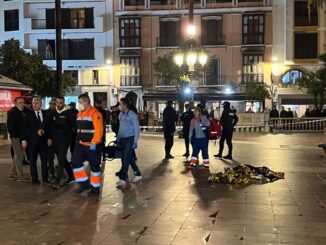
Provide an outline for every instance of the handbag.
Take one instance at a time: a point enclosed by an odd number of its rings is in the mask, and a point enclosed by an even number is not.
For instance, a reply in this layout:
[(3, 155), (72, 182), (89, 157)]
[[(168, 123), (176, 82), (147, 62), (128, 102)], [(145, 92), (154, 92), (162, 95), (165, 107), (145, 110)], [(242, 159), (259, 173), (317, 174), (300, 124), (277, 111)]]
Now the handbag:
[(122, 151), (121, 147), (118, 146), (115, 141), (112, 141), (106, 146), (104, 152), (104, 156), (106, 160), (111, 161), (115, 159), (120, 159), (122, 155)]

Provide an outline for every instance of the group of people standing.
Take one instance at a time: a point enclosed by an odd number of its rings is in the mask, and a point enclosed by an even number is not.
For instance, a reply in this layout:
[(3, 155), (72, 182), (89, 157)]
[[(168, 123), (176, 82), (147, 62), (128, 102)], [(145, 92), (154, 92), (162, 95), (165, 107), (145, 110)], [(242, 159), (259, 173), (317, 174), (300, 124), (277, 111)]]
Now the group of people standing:
[[(81, 193), (87, 190), (89, 195), (98, 195), (100, 192), (102, 169), (101, 167), (105, 144), (105, 127), (101, 110), (91, 106), (88, 94), (81, 94), (78, 98), (78, 111), (75, 104), (71, 102), (70, 107), (66, 106), (64, 97), (60, 97), (51, 99), (48, 110), (42, 110), (42, 100), (39, 98), (33, 98), (31, 109), (25, 109), (24, 100), (21, 96), (14, 99), (15, 106), (9, 111), (7, 123), (13, 151), (13, 162), (9, 178), (20, 182), (27, 181), (31, 181), (35, 185), (41, 184), (37, 170), (37, 160), (40, 156), (42, 184), (50, 183), (54, 189), (60, 189), (65, 185), (75, 181), (79, 184), (76, 192)], [(126, 184), (128, 177), (128, 170), (130, 164), (136, 175), (132, 182), (139, 181), (142, 177), (133, 154), (137, 146), (139, 131), (139, 124), (137, 115), (130, 110), (131, 105), (128, 99), (121, 99), (119, 119), (120, 125), (117, 135), (117, 141), (122, 147), (122, 165), (121, 169), (116, 175), (120, 178), (116, 185), (120, 186)], [(24, 174), (23, 169), (23, 163), (26, 150), (29, 154), (31, 178)], [(89, 177), (83, 162), (89, 161), (90, 171)], [(69, 147), (72, 155), (70, 161), (66, 160)], [(54, 161), (55, 155), (57, 156), (58, 166), (54, 168)]]
[[(195, 108), (189, 104), (185, 104), (185, 112), (181, 115), (180, 119), (183, 123), (183, 127), (182, 131), (185, 144), (186, 151), (184, 155), (187, 159), (190, 155), (190, 144), (192, 145), (191, 164), (192, 167), (198, 167), (198, 155), (202, 151), (203, 165), (204, 168), (209, 168), (209, 163), (210, 165), (208, 150), (210, 129), (212, 126), (212, 122), (214, 119), (214, 115), (208, 113), (204, 106), (198, 104)], [(227, 101), (223, 103), (223, 112), (219, 121), (222, 127), (222, 132), (219, 144), (220, 145), (218, 154), (213, 156), (221, 159), (225, 142), (226, 140), (229, 150), (228, 154), (222, 158), (232, 160), (232, 151), (233, 147), (232, 143), (232, 139), (234, 127), (238, 123), (238, 118), (235, 110), (231, 108), (230, 103)], [(173, 101), (168, 101), (166, 107), (163, 112), (163, 127), (165, 142), (165, 158), (166, 160), (174, 158), (171, 154), (171, 150), (173, 145), (174, 134), (176, 130), (176, 124), (179, 118), (177, 113), (173, 107)]]
[[(51, 99), (49, 110), (42, 110), (42, 100), (39, 98), (34, 98), (32, 102), (32, 109), (25, 108), (25, 103), (23, 97), (17, 97), (14, 101), (15, 106), (9, 111), (7, 120), (8, 130), (11, 139), (13, 154), (13, 163), (10, 176), (9, 178), (19, 181), (30, 181), (30, 178), (23, 174), (23, 163), (26, 151), (30, 164), (31, 179), (33, 184), (40, 184), (37, 168), (37, 160), (40, 156), (41, 164), (41, 175), (43, 183), (52, 183), (53, 187), (57, 188), (61, 188), (64, 184), (72, 182), (74, 179), (71, 163), (67, 161), (67, 152), (69, 148), (72, 152), (75, 144), (76, 130), (76, 119), (78, 111), (74, 108), (68, 108), (65, 104), (65, 99), (61, 97)], [(58, 166), (55, 172), (54, 162), (55, 154), (58, 159)], [(66, 183), (62, 183), (64, 171), (65, 168), (67, 175)]]

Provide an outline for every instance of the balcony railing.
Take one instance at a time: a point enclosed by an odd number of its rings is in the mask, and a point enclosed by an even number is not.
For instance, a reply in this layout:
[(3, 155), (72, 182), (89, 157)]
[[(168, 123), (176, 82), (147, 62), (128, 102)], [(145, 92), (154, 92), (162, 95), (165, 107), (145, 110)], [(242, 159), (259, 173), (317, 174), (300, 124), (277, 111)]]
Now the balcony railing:
[[(200, 87), (219, 86), (232, 85), (239, 84), (239, 80), (237, 76), (228, 76), (224, 75), (218, 76), (216, 80), (212, 81), (210, 81), (206, 78), (205, 80), (204, 76), (198, 79), (198, 78), (193, 79), (192, 84), (192, 86), (196, 87)], [(175, 80), (163, 79), (158, 79), (157, 82), (157, 86), (175, 86), (179, 83)]]
[[(45, 19), (33, 19), (31, 20), (32, 30), (42, 30), (47, 29), (52, 30), (56, 27), (51, 24), (48, 24), (47, 26), (47, 20)], [(94, 23), (90, 22), (88, 23), (82, 22), (80, 23), (71, 24), (67, 25), (68, 24), (64, 23), (63, 22), (62, 29), (90, 29), (95, 28), (95, 27)], [(103, 28), (103, 17), (95, 17), (94, 20), (98, 28)]]

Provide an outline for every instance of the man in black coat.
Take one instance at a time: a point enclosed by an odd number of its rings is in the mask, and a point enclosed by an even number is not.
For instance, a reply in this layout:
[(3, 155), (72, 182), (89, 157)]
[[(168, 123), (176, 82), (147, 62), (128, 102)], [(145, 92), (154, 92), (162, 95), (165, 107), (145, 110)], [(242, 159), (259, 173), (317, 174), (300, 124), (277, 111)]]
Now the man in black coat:
[(171, 150), (173, 146), (174, 134), (174, 133), (176, 129), (176, 125), (175, 125), (178, 119), (178, 116), (174, 108), (172, 107), (173, 103), (172, 101), (168, 101), (166, 107), (163, 112), (163, 127), (165, 142), (165, 159), (170, 159), (174, 158), (171, 154)]
[[(71, 110), (65, 105), (65, 101), (64, 97), (58, 97), (56, 103), (57, 101), (57, 107), (53, 117), (53, 128), (52, 126), (54, 144), (55, 152), (57, 156), (58, 160), (58, 165), (56, 177), (55, 181), (52, 184), (53, 188), (58, 189), (62, 188), (65, 184), (73, 182), (74, 178), (72, 169), (71, 164), (67, 160), (67, 152), (69, 147), (71, 143), (73, 131), (76, 123), (76, 119), (73, 114)], [(68, 178), (65, 183), (62, 183), (62, 179), (64, 174), (64, 170), (66, 170), (67, 176)]]
[(276, 106), (273, 106), (273, 108), (270, 112), (270, 118), (279, 118), (279, 113), (277, 109), (276, 110)]
[(50, 114), (44, 110), (41, 110), (42, 104), (42, 100), (39, 98), (34, 98), (32, 102), (32, 110), (27, 114), (26, 135), (26, 139), (28, 144), (28, 148), (30, 155), (30, 162), (31, 160), (30, 168), (32, 180), (32, 184), (41, 184), (38, 177), (37, 166), (37, 162), (38, 156), (40, 156), (41, 164), (42, 175), (42, 179), (43, 183), (49, 183), (48, 177), (47, 154), (48, 148), (52, 143), (51, 127), (52, 119)]
[(183, 137), (185, 141), (186, 153), (182, 156), (189, 157), (190, 153), (189, 152), (189, 133), (191, 120), (194, 118), (194, 113), (191, 109), (189, 104), (186, 104), (185, 107), (186, 110), (182, 115), (180, 119), (183, 123)]
[[(49, 171), (50, 177), (50, 179), (54, 179), (55, 177), (54, 160), (55, 157), (54, 144), (52, 144), (48, 147), (47, 156), (47, 163)], [(51, 117), (53, 120), (53, 115), (56, 109), (56, 98), (51, 98), (50, 102), (49, 103), (49, 107), (46, 111)]]
[(72, 132), (72, 136), (71, 141), (69, 149), (70, 148), (71, 157), (72, 156), (74, 151), (76, 140), (76, 133), (77, 127), (76, 123), (78, 111), (76, 108), (76, 103), (74, 102), (70, 102), (69, 106), (70, 110), (71, 115), (72, 113), (73, 121), (75, 122)]
[(14, 107), (8, 112), (7, 123), (8, 130), (11, 141), (13, 160), (13, 162), (9, 179), (20, 181), (29, 181), (30, 179), (25, 176), (23, 172), (23, 165), (25, 149), (27, 148), (27, 142), (25, 139), (25, 134), (26, 114), (24, 110), (24, 99), (21, 97), (16, 97), (14, 100)]
[(234, 128), (238, 121), (238, 118), (236, 114), (236, 111), (231, 109), (230, 106), (230, 102), (226, 101), (222, 104), (224, 109), (221, 117), (220, 122), (222, 126), (222, 134), (219, 143), (219, 153), (213, 157), (222, 158), (222, 154), (223, 153), (224, 145), (225, 140), (226, 140), (229, 150), (228, 154), (225, 156), (223, 158), (226, 159), (232, 160), (232, 149), (233, 151), (232, 139)]

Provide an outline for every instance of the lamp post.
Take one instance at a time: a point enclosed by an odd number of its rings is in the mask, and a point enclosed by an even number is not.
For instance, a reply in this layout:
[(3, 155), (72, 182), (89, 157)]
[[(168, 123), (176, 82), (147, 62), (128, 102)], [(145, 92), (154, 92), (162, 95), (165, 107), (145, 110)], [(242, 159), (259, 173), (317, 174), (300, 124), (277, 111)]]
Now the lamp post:
[(56, 77), (57, 91), (57, 95), (59, 96), (63, 96), (63, 90), (62, 71), (62, 44), (61, 35), (62, 31), (61, 22), (61, 0), (55, 0), (55, 19), (56, 39)]

